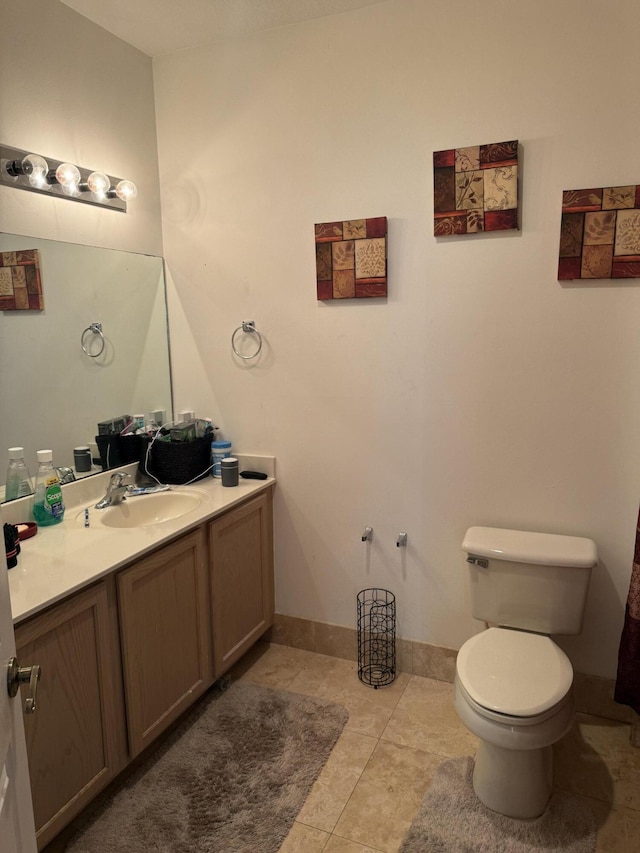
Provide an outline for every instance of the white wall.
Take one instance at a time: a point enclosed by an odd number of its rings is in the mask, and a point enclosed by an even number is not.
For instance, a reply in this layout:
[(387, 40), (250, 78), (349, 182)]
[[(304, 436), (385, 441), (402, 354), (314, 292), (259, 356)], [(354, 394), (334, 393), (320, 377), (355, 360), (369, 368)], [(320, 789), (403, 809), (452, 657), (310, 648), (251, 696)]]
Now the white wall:
[[(472, 632), (460, 542), (468, 525), (483, 524), (592, 536), (603, 559), (594, 576), (584, 634), (564, 643), (579, 670), (613, 677), (629, 577), (640, 487), (638, 365), (639, 282), (561, 285), (556, 279), (562, 189), (640, 183), (637, 136), (640, 17), (634, 0), (457, 3), (392, 0), (379, 6), (269, 32), (222, 46), (185, 51), (154, 60), (165, 252), (178, 291), (171, 313), (177, 408), (192, 407), (217, 419), (239, 450), (276, 453), (278, 468), (276, 550), (278, 612), (353, 627), (357, 590), (383, 584), (398, 595), (400, 636), (457, 648)], [(522, 232), (436, 240), (432, 235), (432, 152), (437, 149), (519, 138), (523, 160)], [(389, 216), (389, 299), (325, 304), (316, 302), (313, 227), (318, 221)], [(230, 335), (243, 319), (254, 319), (266, 341), (264, 358), (252, 366), (231, 357)], [(371, 548), (359, 542), (366, 524), (375, 528)], [(408, 531), (408, 549), (394, 547), (398, 531)]]
[(159, 255), (162, 251), (152, 68), (149, 58), (56, 0), (2, 0), (0, 35), (0, 141), (8, 145), (91, 168), (134, 181), (138, 185), (139, 197), (129, 204), (127, 214), (0, 186), (0, 231)]

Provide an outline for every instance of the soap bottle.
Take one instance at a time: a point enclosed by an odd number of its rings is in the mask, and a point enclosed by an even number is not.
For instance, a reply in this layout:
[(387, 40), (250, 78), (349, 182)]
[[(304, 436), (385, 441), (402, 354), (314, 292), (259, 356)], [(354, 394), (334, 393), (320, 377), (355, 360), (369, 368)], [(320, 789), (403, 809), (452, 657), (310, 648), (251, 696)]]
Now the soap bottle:
[(9, 463), (6, 478), (5, 500), (12, 500), (33, 494), (33, 487), (31, 477), (24, 461), (24, 448), (20, 447), (13, 447), (8, 449), (9, 459)]
[(62, 521), (65, 509), (59, 477), (52, 463), (52, 450), (47, 449), (37, 451), (38, 469), (36, 477), (36, 485), (33, 512), (34, 517), (39, 526), (46, 526), (56, 524)]

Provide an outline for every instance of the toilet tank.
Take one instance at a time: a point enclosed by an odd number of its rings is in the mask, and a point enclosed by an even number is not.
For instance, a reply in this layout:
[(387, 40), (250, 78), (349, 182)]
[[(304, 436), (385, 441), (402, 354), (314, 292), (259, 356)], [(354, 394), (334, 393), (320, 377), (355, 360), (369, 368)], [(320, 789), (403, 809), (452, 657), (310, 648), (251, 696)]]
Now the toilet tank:
[(580, 634), (592, 568), (597, 564), (597, 551), (595, 543), (587, 538), (486, 527), (471, 527), (466, 532), (462, 546), (467, 555), (467, 564), (470, 571), (472, 616), (493, 625), (516, 628), (547, 634)]

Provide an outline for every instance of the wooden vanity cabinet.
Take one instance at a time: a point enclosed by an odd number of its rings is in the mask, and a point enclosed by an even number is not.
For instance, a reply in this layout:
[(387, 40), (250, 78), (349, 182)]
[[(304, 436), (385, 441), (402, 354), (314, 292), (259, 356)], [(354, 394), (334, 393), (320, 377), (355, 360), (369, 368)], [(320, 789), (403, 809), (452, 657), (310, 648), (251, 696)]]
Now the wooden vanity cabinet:
[[(41, 678), (38, 686), (36, 712), (24, 715), (25, 728), (38, 847), (42, 848), (83, 809), (126, 763), (126, 741), (114, 579), (109, 577), (18, 625), (15, 630), (18, 660), (38, 663), (41, 667)], [(23, 688), (23, 706), (27, 688)]]
[(273, 526), (272, 489), (268, 489), (215, 519), (209, 523), (209, 550), (214, 649), (214, 670), (216, 679), (229, 669), (259, 638), (274, 622)]
[(18, 660), (41, 664), (36, 713), (24, 715), (30, 774), (39, 850), (48, 844), (126, 765), (174, 721), (272, 625), (274, 612), (272, 492), (270, 488), (91, 586), (15, 626)]
[(117, 585), (130, 757), (137, 755), (201, 695), (213, 682), (206, 542), (204, 528), (200, 528), (140, 560), (117, 574)]

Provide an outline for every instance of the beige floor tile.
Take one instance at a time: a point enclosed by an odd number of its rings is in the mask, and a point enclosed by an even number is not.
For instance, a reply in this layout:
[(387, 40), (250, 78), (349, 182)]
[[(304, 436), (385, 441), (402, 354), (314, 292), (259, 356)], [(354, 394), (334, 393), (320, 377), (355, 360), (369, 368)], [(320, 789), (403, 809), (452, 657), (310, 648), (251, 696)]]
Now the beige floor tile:
[(343, 731), (322, 771), (297, 817), (300, 822), (328, 832), (332, 831), (347, 803), (377, 743), (377, 739), (346, 730)]
[(593, 801), (594, 805), (594, 810), (601, 820), (597, 835), (596, 853), (636, 853), (640, 848), (640, 812), (626, 808), (613, 808), (608, 804)]
[(400, 673), (392, 684), (375, 690), (359, 681), (356, 662), (326, 656), (314, 655), (314, 660), (306, 662), (303, 669), (291, 683), (288, 689), (337, 702), (349, 710), (349, 719), (346, 725), (346, 729), (379, 738), (411, 677), (405, 673)]
[(324, 849), (324, 853), (383, 853), (378, 849), (369, 847), (332, 835)]
[(251, 655), (245, 656), (239, 664), (231, 670), (231, 679), (240, 679), (279, 689), (289, 689), (292, 682), (305, 666), (317, 656), (312, 652), (276, 644), (257, 644)]
[(387, 853), (396, 853), (420, 805), (441, 758), (419, 750), (404, 747), (381, 740), (376, 748), (335, 828), (335, 835)]
[(475, 754), (479, 741), (461, 722), (454, 708), (451, 684), (417, 676), (412, 676), (382, 735), (383, 740), (449, 757)]
[(554, 781), (557, 788), (570, 791), (611, 803), (616, 807), (627, 807), (640, 811), (640, 750), (631, 746), (629, 739), (630, 725), (597, 717), (577, 715), (577, 723), (569, 734), (554, 749), (555, 770)]
[(279, 853), (320, 853), (326, 849), (326, 845), (329, 839), (329, 834), (295, 821), (287, 837), (280, 848)]

